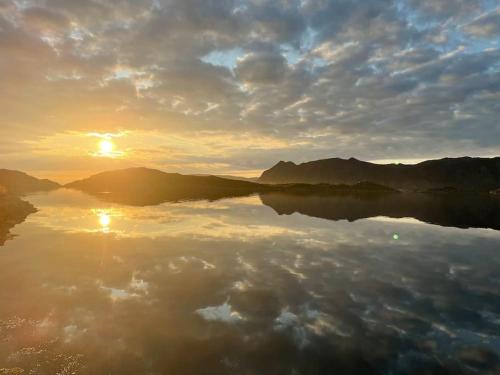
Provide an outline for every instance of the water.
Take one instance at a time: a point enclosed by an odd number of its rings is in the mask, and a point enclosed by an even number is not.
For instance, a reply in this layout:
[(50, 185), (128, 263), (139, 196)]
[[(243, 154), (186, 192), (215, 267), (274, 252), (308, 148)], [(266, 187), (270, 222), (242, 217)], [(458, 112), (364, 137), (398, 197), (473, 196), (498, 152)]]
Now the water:
[[(135, 207), (106, 202), (79, 192), (64, 189), (25, 197), (40, 210), (10, 230), (16, 236), (0, 248), (0, 374), (96, 374), (314, 374), (339, 373), (381, 374), (434, 373), (500, 373), (500, 231), (486, 228), (496, 228), (495, 215), (477, 222), (442, 219), (443, 215), (429, 215), (442, 225), (424, 224), (427, 213), (398, 218), (359, 213), (360, 202), (338, 199), (282, 196), (253, 196), (219, 200), (170, 203), (144, 207)], [(487, 227), (464, 229), (453, 226)]]

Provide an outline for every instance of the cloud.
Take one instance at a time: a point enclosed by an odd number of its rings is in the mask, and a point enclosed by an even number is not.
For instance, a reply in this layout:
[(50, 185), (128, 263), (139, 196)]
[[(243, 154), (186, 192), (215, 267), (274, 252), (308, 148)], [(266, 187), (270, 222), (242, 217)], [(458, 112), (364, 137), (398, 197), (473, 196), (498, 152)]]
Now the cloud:
[(464, 30), (468, 33), (477, 37), (485, 38), (498, 37), (500, 34), (500, 6), (494, 10), (483, 14), (474, 19), (473, 21), (464, 26)]
[(231, 306), (227, 301), (219, 306), (210, 306), (196, 310), (196, 313), (203, 317), (206, 321), (219, 321), (227, 323), (235, 323), (245, 319), (236, 311), (232, 310)]
[[(0, 150), (12, 150), (26, 141), (36, 144), (47, 137), (70, 132), (80, 133), (130, 131), (132, 135), (152, 131), (164, 143), (152, 142), (148, 144), (130, 137), (131, 164), (147, 162), (138, 151), (148, 149), (151, 155), (161, 155), (150, 162), (156, 166), (224, 165), (224, 172), (262, 169), (270, 166), (278, 159), (304, 160), (334, 156), (382, 159), (497, 154), (500, 150), (497, 100), (499, 91), (498, 9), (479, 1), (453, 0), (453, 6), (442, 0), (313, 1), (309, 0), (225, 0), (219, 1), (185, 0), (31, 0), (2, 2), (0, 9)], [(212, 151), (193, 153), (193, 145), (211, 143), (216, 133), (218, 144), (238, 144), (230, 151), (216, 157)], [(9, 152), (8, 167), (20, 168), (28, 163), (30, 146), (23, 150)], [(65, 165), (66, 155), (56, 147), (42, 165), (60, 159)], [(173, 139), (183, 139), (170, 154)]]
[(70, 21), (64, 15), (46, 8), (38, 7), (30, 7), (22, 11), (21, 15), (26, 28), (34, 30), (41, 33), (56, 34), (62, 32), (70, 26)]
[(459, 0), (410, 0), (409, 3), (415, 10), (423, 12), (427, 16), (439, 18), (447, 18), (451, 17), (456, 18), (460, 18), (466, 15), (480, 11), (481, 7), (481, 1)]
[(252, 53), (244, 56), (238, 63), (235, 72), (239, 79), (244, 82), (258, 84), (278, 83), (283, 80), (287, 69), (286, 60), (282, 55), (274, 53)]

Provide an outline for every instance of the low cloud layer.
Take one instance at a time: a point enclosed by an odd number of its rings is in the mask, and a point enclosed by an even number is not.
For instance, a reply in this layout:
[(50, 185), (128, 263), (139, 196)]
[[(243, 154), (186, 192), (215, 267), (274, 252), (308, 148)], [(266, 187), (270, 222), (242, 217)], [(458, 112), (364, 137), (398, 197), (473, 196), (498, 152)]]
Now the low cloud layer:
[[(500, 9), (495, 1), (429, 0), (318, 1), (314, 0), (73, 0), (4, 0), (0, 4), (0, 154), (5, 167), (44, 172), (52, 170), (92, 170), (137, 164), (194, 173), (234, 173), (251, 175), (281, 159), (299, 161), (336, 156), (380, 160), (420, 159), (429, 157), (500, 154), (500, 64), (499, 25)], [(129, 155), (120, 160), (95, 160), (93, 142), (87, 147), (89, 133), (124, 133), (115, 143)]]

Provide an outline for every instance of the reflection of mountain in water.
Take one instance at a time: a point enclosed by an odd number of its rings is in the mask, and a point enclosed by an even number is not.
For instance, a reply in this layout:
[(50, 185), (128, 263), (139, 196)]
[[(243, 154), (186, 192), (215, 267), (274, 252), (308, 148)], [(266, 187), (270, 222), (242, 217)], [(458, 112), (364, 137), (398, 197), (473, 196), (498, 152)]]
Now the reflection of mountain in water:
[(9, 231), (14, 226), (24, 221), (28, 215), (36, 211), (36, 209), (31, 204), (11, 195), (0, 193), (0, 247), (4, 244), (6, 240), (10, 239), (12, 236)]
[(137, 193), (130, 191), (108, 192), (97, 192), (87, 191), (86, 193), (90, 194), (104, 201), (132, 206), (152, 206), (168, 202), (176, 202), (196, 200), (204, 200), (213, 201), (226, 198), (233, 198), (247, 196), (253, 194), (253, 191), (242, 190), (238, 191), (219, 189), (215, 189), (211, 191), (198, 192), (194, 190), (185, 192), (169, 192), (161, 191), (141, 193)]
[(287, 215), (297, 212), (305, 215), (332, 220), (347, 220), (352, 221), (360, 219), (381, 216), (396, 218), (411, 217), (427, 223), (463, 228), (488, 228), (500, 230), (500, 198), (484, 194), (355, 194), (327, 196), (301, 195), (278, 193), (265, 193), (260, 195), (262, 203), (274, 209), (279, 215)]

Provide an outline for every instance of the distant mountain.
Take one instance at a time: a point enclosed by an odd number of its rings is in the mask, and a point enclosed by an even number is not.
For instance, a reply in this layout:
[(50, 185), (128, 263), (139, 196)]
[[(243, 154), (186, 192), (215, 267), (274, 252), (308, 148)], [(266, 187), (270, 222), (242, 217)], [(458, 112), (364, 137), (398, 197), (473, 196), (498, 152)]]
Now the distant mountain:
[(80, 190), (98, 196), (103, 199), (120, 203), (135, 205), (151, 205), (169, 201), (203, 199), (214, 200), (226, 197), (242, 196), (271, 189), (269, 186), (243, 181), (228, 179), (212, 176), (197, 176), (183, 175), (176, 173), (167, 173), (157, 170), (145, 168), (131, 168), (120, 170), (110, 171), (97, 174), (85, 179), (69, 183), (66, 187)]
[(10, 194), (20, 195), (38, 191), (46, 191), (55, 189), (61, 186), (57, 183), (46, 179), (39, 179), (31, 176), (23, 172), (5, 169), (0, 169), (0, 183)]
[(108, 201), (131, 205), (152, 205), (170, 201), (195, 200), (199, 199), (214, 200), (266, 192), (288, 192), (296, 194), (315, 194), (320, 195), (343, 194), (355, 191), (363, 192), (382, 193), (396, 192), (394, 189), (371, 183), (360, 183), (350, 186), (346, 185), (312, 184), (285, 184), (271, 185), (211, 176), (203, 176), (183, 175), (175, 173), (166, 173), (158, 170), (145, 168), (130, 168), (126, 169), (105, 172), (94, 175), (88, 178), (70, 183), (64, 186), (86, 192)]
[(14, 226), (24, 221), (28, 215), (36, 211), (33, 205), (20, 199), (13, 195), (9, 194), (0, 186), (0, 247), (4, 244), (6, 240), (11, 239), (10, 229)]
[(293, 183), (301, 183), (316, 184), (320, 183), (337, 184), (353, 184), (363, 181), (368, 181), (397, 189), (416, 190), (451, 188), (463, 190), (490, 191), (500, 187), (500, 157), (492, 158), (477, 158), (464, 157), (460, 158), (446, 158), (438, 160), (429, 160), (414, 165), (396, 164), (388, 164), (382, 165), (358, 160), (353, 158), (347, 159), (336, 158), (307, 162), (298, 165), (292, 162), (280, 162), (268, 170), (264, 171), (259, 179), (260, 183), (276, 184)]

